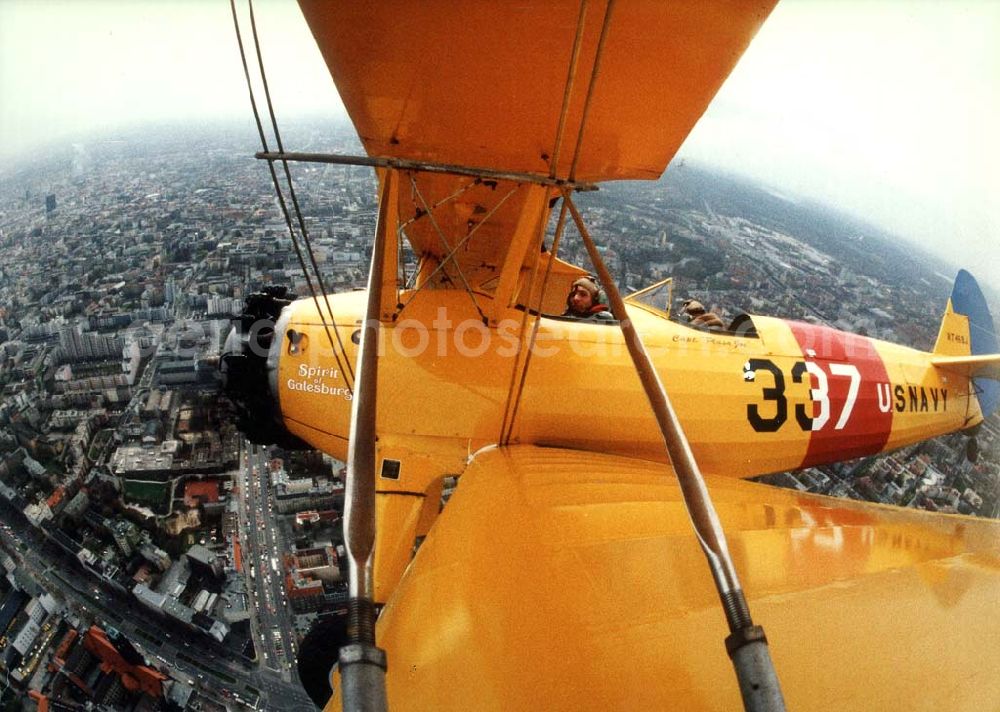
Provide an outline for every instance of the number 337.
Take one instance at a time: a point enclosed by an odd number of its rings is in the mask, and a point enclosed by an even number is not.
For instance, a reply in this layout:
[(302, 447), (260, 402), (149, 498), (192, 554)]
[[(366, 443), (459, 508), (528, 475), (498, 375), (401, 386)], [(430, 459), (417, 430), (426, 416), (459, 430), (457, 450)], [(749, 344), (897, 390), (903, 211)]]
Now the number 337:
[[(850, 378), (846, 399), (833, 429), (840, 430), (846, 426), (854, 407), (860, 387), (861, 375), (855, 365), (842, 363), (831, 363), (827, 365), (829, 376), (821, 366), (814, 362), (799, 361), (792, 366), (791, 375), (793, 383), (802, 383), (806, 374), (815, 378), (816, 387), (810, 389), (810, 400), (819, 406), (817, 414), (815, 408), (810, 409), (814, 414), (808, 413), (805, 404), (795, 403), (795, 418), (802, 431), (819, 431), (827, 425), (831, 417), (831, 407), (829, 389), (829, 377)], [(767, 372), (774, 385), (762, 385), (763, 399), (774, 403), (774, 417), (762, 417), (758, 404), (747, 404), (747, 420), (756, 432), (777, 432), (788, 418), (788, 402), (785, 393), (785, 376), (779, 367), (768, 359), (749, 359), (744, 366), (744, 380), (748, 382), (758, 382), (760, 372)]]

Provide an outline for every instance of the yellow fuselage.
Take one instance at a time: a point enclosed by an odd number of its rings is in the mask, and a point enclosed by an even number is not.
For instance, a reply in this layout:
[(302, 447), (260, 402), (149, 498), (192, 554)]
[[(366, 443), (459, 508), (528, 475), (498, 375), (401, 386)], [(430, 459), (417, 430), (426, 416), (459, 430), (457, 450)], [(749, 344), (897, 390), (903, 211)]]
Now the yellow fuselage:
[[(757, 335), (748, 337), (696, 330), (631, 305), (630, 312), (680, 418), (701, 469), (706, 473), (744, 477), (869, 455), (970, 426), (981, 420), (978, 403), (970, 394), (968, 380), (932, 367), (928, 353), (826, 328), (768, 317), (753, 317)], [(464, 292), (435, 291), (432, 299), (420, 294), (395, 323), (382, 324), (379, 370), (378, 433), (387, 438), (431, 440), (437, 449), (453, 450), (460, 458), (498, 440), (520, 390), (510, 441), (622, 454), (653, 460), (665, 459), (663, 444), (616, 323), (542, 317), (522, 388), (520, 384), (534, 315), (529, 317), (522, 342), (523, 311), (512, 309), (496, 327), (486, 327)], [(277, 371), (271, 376), (287, 427), (312, 445), (344, 459), (351, 415), (348, 381), (336, 363), (312, 300), (299, 300), (279, 323)], [(330, 298), (350, 364), (357, 354), (350, 336), (360, 329), (364, 292)], [(293, 350), (287, 330), (305, 335)]]
[[(442, 478), (462, 474), (470, 455), (485, 446), (500, 442), (532, 444), (666, 461), (664, 445), (616, 323), (542, 317), (528, 360), (534, 316), (512, 308), (493, 326), (486, 326), (465, 292), (440, 290), (416, 295), (395, 322), (381, 323), (378, 374), (378, 415), (376, 601), (386, 602), (410, 558), (415, 536), (426, 534), (438, 513)], [(745, 477), (869, 455), (977, 424), (982, 416), (967, 379), (932, 367), (929, 353), (811, 325), (766, 317), (753, 317), (756, 335), (744, 336), (695, 330), (633, 304), (628, 308), (677, 412), (700, 468), (708, 475)], [(286, 428), (318, 449), (345, 460), (350, 426), (350, 377), (343, 370), (354, 362), (366, 293), (354, 292), (329, 299), (344, 352), (338, 364), (313, 300), (297, 300), (282, 313), (269, 360), (270, 380)]]

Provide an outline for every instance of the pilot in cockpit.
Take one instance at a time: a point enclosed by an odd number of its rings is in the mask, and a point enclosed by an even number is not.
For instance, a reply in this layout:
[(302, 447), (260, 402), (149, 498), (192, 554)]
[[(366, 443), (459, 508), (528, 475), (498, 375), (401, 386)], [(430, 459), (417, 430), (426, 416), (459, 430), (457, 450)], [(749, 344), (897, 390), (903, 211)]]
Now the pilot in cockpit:
[(580, 277), (572, 283), (571, 288), (566, 299), (567, 310), (561, 316), (568, 317), (604, 321), (615, 319), (604, 302), (603, 292), (593, 277)]
[(719, 316), (713, 312), (705, 309), (702, 303), (693, 299), (689, 299), (682, 302), (681, 312), (684, 316), (691, 326), (702, 329), (713, 330), (725, 328), (725, 324)]

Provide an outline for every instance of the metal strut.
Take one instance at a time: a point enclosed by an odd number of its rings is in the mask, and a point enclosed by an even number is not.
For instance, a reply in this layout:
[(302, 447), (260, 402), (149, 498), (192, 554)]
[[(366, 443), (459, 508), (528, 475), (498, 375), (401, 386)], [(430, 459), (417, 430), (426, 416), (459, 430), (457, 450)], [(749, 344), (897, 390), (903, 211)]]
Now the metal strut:
[(376, 495), (375, 491), (376, 447), (376, 410), (378, 379), (378, 345), (386, 243), (391, 210), (396, 208), (397, 172), (387, 170), (382, 185), (368, 283), (368, 298), (364, 322), (362, 326), (352, 407), (345, 493), (344, 536), (349, 566), (349, 590), (348, 645), (341, 648), (339, 660), (343, 709), (360, 712), (382, 712), (387, 709), (385, 682), (386, 660), (384, 651), (376, 647), (373, 567), (376, 536)]
[(577, 73), (587, 10), (587, 0), (581, 0), (579, 13), (577, 21), (577, 28), (569, 65), (562, 106), (551, 158), (549, 175), (554, 178), (557, 174), (557, 170), (565, 128), (568, 117), (570, 104)]
[(552, 177), (543, 174), (528, 172), (506, 171), (477, 167), (438, 163), (381, 156), (364, 156), (322, 153), (271, 151), (266, 151), (255, 153), (255, 158), (270, 161), (308, 162), (386, 168), (402, 171), (423, 172), (477, 177), (486, 180), (500, 180), (521, 183), (529, 183), (562, 188), (566, 187), (579, 192), (599, 190), (597, 185), (591, 182), (580, 182)]
[[(534, 250), (530, 275), (528, 282), (528, 294), (522, 315), (518, 341), (518, 349), (511, 373), (504, 413), (498, 443), (502, 445), (507, 445), (513, 428), (513, 416), (516, 411), (516, 402), (514, 398), (514, 384), (520, 367), (522, 376), (521, 385), (526, 374), (528, 364), (530, 360), (530, 352), (524, 351), (526, 326), (530, 311), (530, 300), (535, 288), (541, 252), (540, 246), (544, 238), (547, 220), (539, 220), (537, 243), (530, 243), (530, 249)], [(520, 390), (517, 390), (517, 398), (520, 398)], [(541, 317), (536, 315), (535, 324)], [(512, 411), (512, 402), (515, 406)], [(550, 260), (547, 266), (551, 266)]]
[[(583, 141), (593, 97), (600, 73), (601, 64), (607, 37), (609, 33), (615, 0), (608, 0), (593, 64), (590, 80), (585, 98), (582, 116), (580, 122), (575, 149), (569, 174), (569, 179), (572, 184), (576, 178), (576, 171), (582, 152)], [(582, 7), (581, 14), (586, 10)], [(582, 32), (582, 27), (577, 31)]]
[[(542, 305), (548, 286), (553, 264), (558, 256), (558, 252), (566, 221), (567, 206), (564, 200), (561, 206), (553, 241), (541, 286), (538, 295), (538, 299), (534, 308), (535, 316), (516, 391), (513, 396), (513, 406), (510, 410), (510, 417), (505, 422), (501, 430), (500, 444), (504, 445), (508, 444), (513, 433), (530, 364), (542, 317)], [(525, 303), (525, 316), (531, 311), (531, 304)], [(508, 405), (511, 400), (509, 396)]]
[(628, 316), (624, 302), (586, 227), (569, 191), (564, 191), (563, 196), (608, 297), (612, 313), (619, 322), (628, 351), (661, 431), (671, 463), (678, 479), (685, 505), (709, 564), (725, 613), (730, 632), (726, 640), (727, 650), (733, 662), (746, 711), (754, 712), (777, 712), (785, 709), (780, 687), (769, 653), (763, 628), (754, 625), (736, 571), (729, 553), (725, 536), (698, 466), (676, 413), (637, 331)]

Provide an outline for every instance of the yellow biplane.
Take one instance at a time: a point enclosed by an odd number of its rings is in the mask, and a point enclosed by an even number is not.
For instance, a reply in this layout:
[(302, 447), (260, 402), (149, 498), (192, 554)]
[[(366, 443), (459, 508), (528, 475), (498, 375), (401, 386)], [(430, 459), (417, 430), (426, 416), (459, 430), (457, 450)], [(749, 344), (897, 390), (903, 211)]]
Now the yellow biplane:
[[(352, 643), (340, 656), (345, 708), (433, 710), (737, 709), (862, 710), (887, 709), (994, 709), (1000, 706), (1000, 624), (992, 608), (1000, 598), (1000, 523), (835, 499), (749, 483), (747, 477), (883, 452), (945, 433), (976, 428), (1000, 401), (1000, 361), (994, 327), (975, 279), (960, 272), (932, 353), (776, 317), (745, 315), (721, 330), (700, 330), (637, 298), (621, 298), (576, 204), (578, 195), (609, 179), (658, 179), (770, 11), (771, 0), (664, 2), (652, 0), (441, 1), (360, 3), (299, 0), (367, 155), (334, 156), (263, 149), (271, 168), (296, 160), (373, 166), (379, 177), (379, 209), (368, 291), (326, 295), (317, 270), (314, 297), (291, 301), (279, 289), (252, 296), (223, 358), (227, 387), (243, 413), (242, 427), (258, 442), (305, 443), (349, 462), (345, 534), (351, 569)], [(558, 259), (559, 241), (571, 221), (580, 233), (608, 298), (612, 320), (564, 317), (569, 286), (591, 271)], [(419, 259), (416, 270), (404, 275), (403, 241)], [(442, 512), (442, 484), (453, 476), (459, 484)]]

